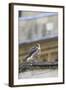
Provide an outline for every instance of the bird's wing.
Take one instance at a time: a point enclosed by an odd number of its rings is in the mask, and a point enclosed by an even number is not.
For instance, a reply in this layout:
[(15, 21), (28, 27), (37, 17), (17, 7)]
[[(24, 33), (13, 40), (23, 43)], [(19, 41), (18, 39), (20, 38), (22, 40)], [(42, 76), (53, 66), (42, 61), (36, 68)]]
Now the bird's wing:
[(32, 47), (28, 52), (26, 56), (25, 57), (24, 62), (29, 56), (30, 58), (32, 54), (35, 54), (33, 53), (37, 51), (37, 48), (36, 47)]
[(35, 47), (33, 47), (28, 51), (29, 55), (31, 55), (38, 49)]

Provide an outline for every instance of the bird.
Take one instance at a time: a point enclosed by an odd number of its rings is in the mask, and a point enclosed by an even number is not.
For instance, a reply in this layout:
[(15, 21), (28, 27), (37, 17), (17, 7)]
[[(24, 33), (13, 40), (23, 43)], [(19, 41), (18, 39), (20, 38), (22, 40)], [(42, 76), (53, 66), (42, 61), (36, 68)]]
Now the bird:
[(28, 54), (25, 59), (26, 59), (27, 62), (31, 61), (34, 57), (39, 55), (41, 51), (40, 44), (38, 43), (28, 51)]

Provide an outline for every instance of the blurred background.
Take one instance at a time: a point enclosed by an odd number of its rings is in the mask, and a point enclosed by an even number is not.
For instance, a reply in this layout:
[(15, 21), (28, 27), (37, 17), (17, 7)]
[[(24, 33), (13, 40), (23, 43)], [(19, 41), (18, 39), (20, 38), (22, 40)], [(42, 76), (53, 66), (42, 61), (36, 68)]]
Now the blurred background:
[(55, 12), (37, 12), (31, 11), (33, 12), (29, 11), (19, 11), (19, 28), (18, 26), (19, 30), (19, 44), (25, 42), (30, 42), (43, 39), (51, 37), (57, 36), (58, 32), (58, 14)]

